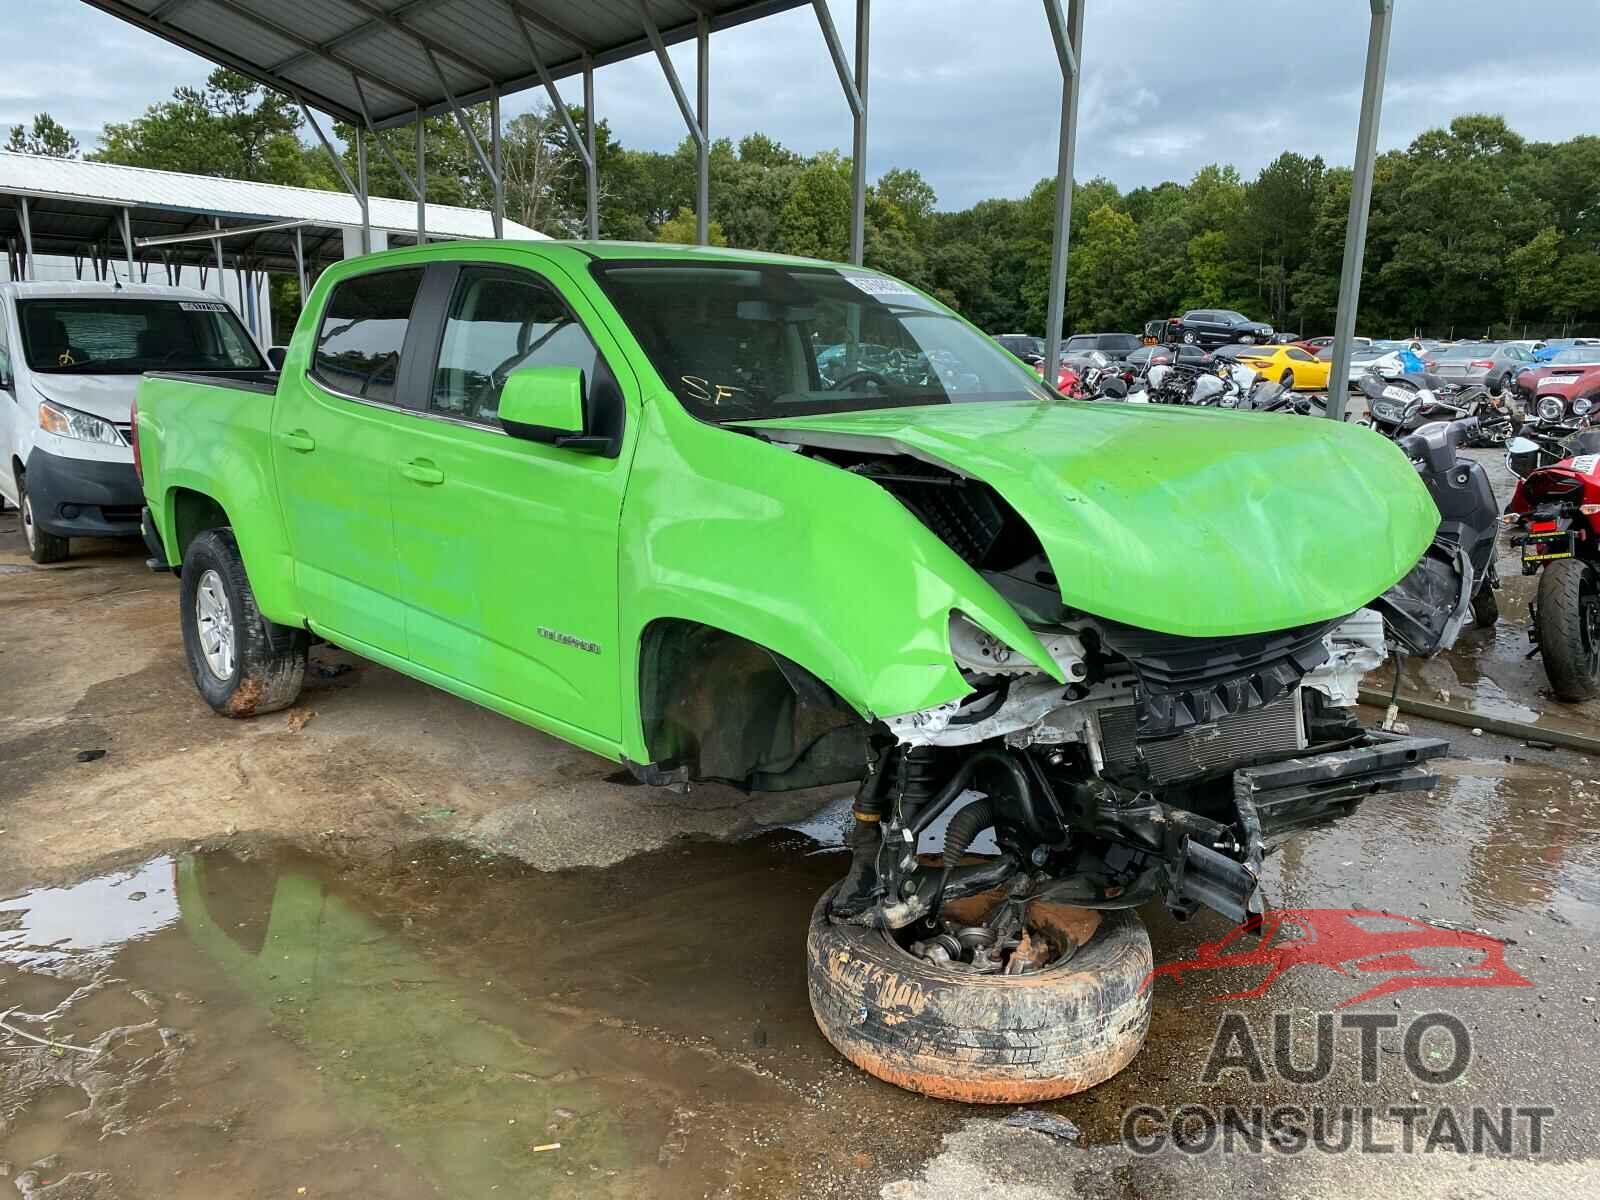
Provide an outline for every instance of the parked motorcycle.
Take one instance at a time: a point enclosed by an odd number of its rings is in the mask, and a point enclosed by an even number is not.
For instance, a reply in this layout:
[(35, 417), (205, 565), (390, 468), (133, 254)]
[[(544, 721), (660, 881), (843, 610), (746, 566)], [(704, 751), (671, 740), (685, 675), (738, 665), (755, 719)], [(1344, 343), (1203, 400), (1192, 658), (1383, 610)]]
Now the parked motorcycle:
[(1563, 701), (1576, 702), (1600, 696), (1600, 430), (1582, 429), (1563, 439), (1551, 437), (1548, 430), (1529, 430), (1508, 442), (1506, 462), (1520, 477), (1504, 520), (1512, 530), (1511, 544), (1521, 548), (1523, 575), (1540, 575), (1535, 600), (1531, 603), (1530, 642), (1541, 657), (1554, 694)]
[(1479, 628), (1490, 628), (1498, 621), (1497, 578), (1494, 562), (1501, 513), (1486, 471), (1478, 461), (1457, 455), (1458, 448), (1479, 434), (1476, 417), (1429, 424), (1396, 438), (1396, 444), (1409, 456), (1440, 512), (1441, 520), (1429, 550), (1411, 571), (1373, 604), (1383, 614), (1390, 641), (1412, 654), (1428, 656), (1451, 648), (1469, 618)]
[(1386, 375), (1370, 370), (1362, 379), (1361, 390), (1366, 399), (1371, 427), (1393, 440), (1432, 422), (1475, 418), (1478, 424), (1470, 446), (1501, 446), (1515, 433), (1516, 424), (1503, 396), (1498, 400), (1482, 387), (1451, 388), (1430, 375)]

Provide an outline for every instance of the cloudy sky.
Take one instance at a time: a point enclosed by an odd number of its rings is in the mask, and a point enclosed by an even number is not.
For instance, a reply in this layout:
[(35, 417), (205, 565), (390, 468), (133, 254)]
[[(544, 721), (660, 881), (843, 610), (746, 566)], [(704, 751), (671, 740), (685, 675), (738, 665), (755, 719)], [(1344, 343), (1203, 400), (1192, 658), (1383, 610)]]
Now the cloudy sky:
[[(1077, 177), (1105, 174), (1125, 188), (1187, 177), (1207, 162), (1230, 161), (1248, 176), (1286, 148), (1347, 163), (1353, 147), (1369, 9), (1359, 0), (1088, 0)], [(936, 187), (942, 208), (962, 207), (988, 195), (1016, 196), (1054, 169), (1061, 82), (1039, 0), (880, 0), (873, 6), (870, 170), (913, 165)], [(1392, 148), (1464, 111), (1501, 112), (1523, 135), (1543, 141), (1600, 130), (1600, 7), (1592, 0), (1541, 0), (1537, 20), (1519, 17), (1517, 7), (1484, 0), (1397, 0), (1381, 144)], [(132, 117), (180, 84), (201, 82), (210, 65), (74, 0), (9, 0), (6, 67), (0, 71), (0, 123), (10, 125), (47, 109), (91, 148), (104, 122)], [(714, 137), (764, 131), (800, 151), (850, 147), (850, 115), (809, 6), (716, 35), (712, 43), (711, 117)], [(642, 58), (597, 72), (597, 108), (625, 145), (666, 150), (684, 136), (681, 119), (653, 59)], [(848, 45), (855, 7), (851, 0), (833, 0), (834, 16)], [(693, 78), (692, 46), (673, 51), (684, 79)], [(508, 115), (531, 101), (531, 93), (507, 102)], [(576, 80), (563, 93), (578, 100)]]

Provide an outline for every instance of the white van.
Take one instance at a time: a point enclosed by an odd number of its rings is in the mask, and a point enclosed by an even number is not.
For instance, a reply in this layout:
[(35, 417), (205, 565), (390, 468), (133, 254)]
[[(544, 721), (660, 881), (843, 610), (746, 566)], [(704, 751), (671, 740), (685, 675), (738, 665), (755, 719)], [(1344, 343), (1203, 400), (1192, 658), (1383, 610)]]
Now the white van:
[(138, 537), (143, 496), (133, 463), (130, 410), (140, 375), (148, 371), (251, 374), (269, 370), (267, 360), (231, 308), (214, 294), (178, 287), (105, 283), (16, 282), (0, 284), (0, 497), (17, 506), (32, 559), (43, 564), (66, 559), (71, 537)]

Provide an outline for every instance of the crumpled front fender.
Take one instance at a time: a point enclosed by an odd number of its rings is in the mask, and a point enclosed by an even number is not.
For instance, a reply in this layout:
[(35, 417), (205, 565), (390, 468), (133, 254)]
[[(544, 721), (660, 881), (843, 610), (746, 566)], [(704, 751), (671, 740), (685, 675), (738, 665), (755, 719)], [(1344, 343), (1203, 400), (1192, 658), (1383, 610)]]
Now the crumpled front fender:
[(622, 516), (620, 579), (624, 600), (622, 644), (630, 648), (622, 690), (635, 709), (625, 724), (632, 757), (645, 762), (637, 704), (640, 635), (658, 618), (695, 621), (743, 637), (802, 665), (866, 718), (902, 714), (958, 699), (971, 691), (951, 657), (949, 622), (958, 611), (1059, 680), (1061, 670), (1020, 616), (994, 589), (881, 487), (860, 476), (758, 438), (696, 422), (670, 402), (648, 404)]

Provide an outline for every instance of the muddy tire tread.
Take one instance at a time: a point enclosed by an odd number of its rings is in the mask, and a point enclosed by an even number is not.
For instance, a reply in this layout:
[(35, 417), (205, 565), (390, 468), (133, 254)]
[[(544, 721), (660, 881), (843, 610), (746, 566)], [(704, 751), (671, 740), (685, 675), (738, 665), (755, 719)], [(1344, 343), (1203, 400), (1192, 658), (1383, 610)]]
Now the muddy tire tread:
[[(203, 530), (189, 545), (183, 556), (180, 592), (180, 605), (183, 639), (190, 672), (201, 695), (218, 714), (239, 719), (281, 710), (294, 703), (302, 689), (309, 648), (309, 634), (304, 630), (276, 624), (260, 614), (231, 528)], [(235, 615), (237, 636), (236, 663), (232, 680), (220, 681), (204, 663), (194, 611), (194, 593), (205, 570), (215, 570), (222, 579)]]
[(1133, 911), (1105, 913), (1096, 935), (1065, 964), (1023, 977), (963, 976), (920, 962), (888, 943), (879, 931), (828, 922), (826, 894), (814, 910), (808, 942), (808, 986), (815, 1018), (825, 1037), (852, 1063), (883, 1080), (930, 1096), (973, 1103), (1027, 1103), (1069, 1095), (1101, 1083), (1125, 1067), (1141, 1048), (1149, 1025), (1151, 952), (1148, 934)]

